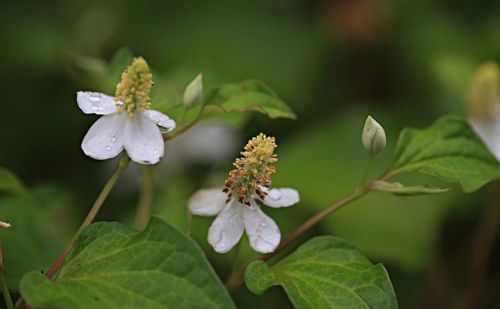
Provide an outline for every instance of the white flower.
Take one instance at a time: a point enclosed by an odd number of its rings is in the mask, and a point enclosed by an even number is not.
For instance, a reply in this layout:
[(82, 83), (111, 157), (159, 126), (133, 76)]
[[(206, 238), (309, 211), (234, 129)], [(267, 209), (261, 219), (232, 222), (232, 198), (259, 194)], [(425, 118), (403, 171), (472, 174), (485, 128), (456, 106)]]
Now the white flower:
[(469, 123), (477, 134), (483, 141), (496, 158), (500, 161), (500, 71), (497, 64), (493, 62), (487, 62), (478, 67), (467, 93), (468, 113), (468, 119)]
[(155, 164), (163, 157), (165, 149), (162, 135), (158, 126), (163, 127), (169, 131), (175, 128), (175, 122), (167, 116), (158, 111), (150, 109), (150, 102), (149, 93), (153, 84), (151, 72), (145, 60), (140, 57), (134, 59), (132, 63), (122, 74), (121, 82), (117, 86), (115, 97), (95, 92), (77, 92), (77, 102), (82, 111), (87, 114), (104, 115), (94, 123), (84, 138), (81, 146), (86, 155), (99, 160), (109, 159), (115, 157), (124, 149), (132, 160), (144, 164)]
[(264, 204), (272, 208), (289, 207), (299, 202), (299, 195), (297, 191), (289, 188), (275, 189), (270, 190), (262, 186), (259, 186), (260, 191), (266, 193), (262, 200), (257, 194), (252, 195), (248, 200), (248, 204), (242, 203), (233, 197), (228, 200), (228, 194), (224, 192), (222, 188), (201, 189), (190, 198), (188, 206), (190, 212), (197, 215), (206, 216), (212, 216), (217, 215), (209, 230), (208, 237), (208, 241), (212, 246), (216, 252), (223, 253), (227, 252), (238, 243), (245, 230), (250, 240), (250, 246), (256, 251), (262, 253), (268, 253), (274, 251), (279, 244), (281, 236), (279, 228), (275, 222), (261, 210), (255, 200), (260, 200)]
[(163, 127), (169, 131), (175, 128), (175, 122), (167, 116), (156, 110), (136, 111), (131, 118), (126, 112), (118, 112), (117, 106), (123, 103), (115, 101), (113, 97), (101, 93), (91, 92), (77, 92), (77, 102), (82, 111), (87, 114), (94, 114), (103, 115), (92, 126), (84, 138), (81, 147), (85, 154), (95, 159), (102, 160), (113, 158), (119, 154), (124, 148), (132, 160), (139, 163), (148, 164), (155, 164), (164, 156), (164, 141), (162, 135), (158, 126)]
[(494, 156), (500, 161), (500, 113), (499, 111), (494, 119), (481, 119), (470, 117), (468, 118), (469, 123), (477, 134), (483, 141)]

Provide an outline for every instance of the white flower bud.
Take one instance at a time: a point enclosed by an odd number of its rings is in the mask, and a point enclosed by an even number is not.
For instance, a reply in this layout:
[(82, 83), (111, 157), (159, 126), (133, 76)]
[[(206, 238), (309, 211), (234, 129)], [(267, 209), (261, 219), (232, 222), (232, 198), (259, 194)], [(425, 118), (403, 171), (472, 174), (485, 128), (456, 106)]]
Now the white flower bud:
[(5, 228), (10, 228), (12, 225), (9, 223), (11, 222), (5, 221), (0, 220), (0, 227)]
[(370, 116), (368, 116), (365, 123), (362, 135), (362, 141), (363, 145), (367, 151), (371, 154), (377, 154), (385, 148), (386, 142), (386, 135), (384, 130), (382, 126)]
[(185, 106), (189, 108), (194, 106), (200, 102), (203, 97), (203, 87), (202, 74), (200, 73), (186, 88), (184, 92), (183, 98), (183, 102)]

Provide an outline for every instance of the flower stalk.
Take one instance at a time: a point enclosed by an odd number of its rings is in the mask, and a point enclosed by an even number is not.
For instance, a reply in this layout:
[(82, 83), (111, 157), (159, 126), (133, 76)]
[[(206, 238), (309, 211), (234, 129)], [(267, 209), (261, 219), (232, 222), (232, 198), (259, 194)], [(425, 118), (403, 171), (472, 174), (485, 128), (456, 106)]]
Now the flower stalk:
[(75, 242), (76, 238), (84, 228), (92, 223), (105, 201), (120, 176), (127, 166), (128, 166), (129, 160), (128, 156), (123, 152), (122, 155), (115, 170), (103, 188), (101, 192), (98, 196), (87, 216), (80, 226), (78, 230), (71, 241), (65, 249), (52, 265), (49, 269), (45, 274), (47, 278), (51, 278), (59, 269), (63, 264), (67, 256), (71, 251)]
[(1, 247), (0, 249), (0, 288), (2, 292), (7, 309), (13, 309), (15, 308), (5, 279), (4, 274), (3, 255)]
[(136, 229), (141, 230), (145, 227), (151, 215), (151, 207), (153, 199), (155, 182), (154, 175), (154, 166), (150, 165), (143, 165), (143, 183), (139, 200), (137, 208), (136, 220), (134, 225)]
[[(273, 252), (262, 255), (254, 260), (258, 260), (267, 261), (279, 254), (281, 252), (307, 231), (339, 209), (348, 204), (374, 191), (373, 184), (375, 182), (370, 182), (361, 189), (356, 190), (337, 201), (327, 208), (319, 212), (298, 227), (284, 238)], [(226, 287), (231, 291), (233, 290), (243, 283), (245, 270), (248, 265), (251, 261), (244, 265), (238, 270), (232, 273), (226, 282)], [(387, 180), (392, 174), (386, 173), (376, 180)]]

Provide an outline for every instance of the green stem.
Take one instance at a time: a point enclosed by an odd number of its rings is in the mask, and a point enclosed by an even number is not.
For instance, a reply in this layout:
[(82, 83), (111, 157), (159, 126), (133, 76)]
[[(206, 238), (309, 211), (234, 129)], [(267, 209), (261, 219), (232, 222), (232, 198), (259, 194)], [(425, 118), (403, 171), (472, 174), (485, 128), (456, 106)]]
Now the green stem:
[[(203, 112), (200, 112), (193, 121), (192, 121), (188, 124), (184, 125), (178, 129), (177, 129), (170, 133), (167, 133), (163, 135), (163, 139), (166, 141), (170, 140), (179, 135), (183, 133), (192, 127), (201, 119), (202, 113)], [(184, 120), (186, 112), (188, 111), (186, 109), (181, 116), (179, 122), (181, 125)]]
[(65, 249), (52, 265), (49, 269), (45, 274), (47, 278), (51, 278), (63, 264), (67, 256), (72, 250), (75, 239), (84, 228), (92, 223), (111, 190), (114, 186), (119, 177), (125, 169), (129, 163), (129, 159), (125, 152), (121, 156), (121, 157), (115, 170), (103, 188), (101, 192), (98, 196), (87, 216), (80, 226), (78, 230), (71, 241)]
[(182, 113), (180, 118), (179, 119), (179, 123), (180, 125), (184, 125), (184, 121), (188, 111), (188, 108), (184, 108), (184, 109)]
[(189, 237), (190, 236), (192, 228), (192, 214), (189, 210), (188, 208), (187, 213), (187, 222), (186, 233)]
[[(298, 238), (305, 232), (326, 218), (334, 212), (342, 207), (359, 198), (364, 196), (373, 191), (372, 181), (361, 188), (342, 198), (327, 208), (317, 213), (285, 237), (281, 242), (275, 251), (261, 256), (255, 259), (256, 260), (268, 261), (289, 246), (294, 241)], [(231, 276), (228, 279), (226, 285), (229, 290), (233, 290), (240, 285), (243, 281), (245, 270), (248, 263), (242, 267), (237, 271), (233, 272)], [(394, 174), (390, 173), (385, 173), (376, 180), (384, 180), (389, 178)]]
[(134, 225), (136, 229), (141, 230), (145, 227), (150, 218), (151, 214), (151, 205), (153, 200), (154, 194), (154, 166), (150, 165), (145, 165), (143, 168), (144, 175), (143, 176), (143, 183), (139, 200), (137, 208), (136, 220)]
[(366, 163), (365, 169), (363, 175), (362, 182), (360, 188), (366, 187), (365, 186), (368, 180), (369, 175), (372, 169), (374, 160), (374, 155), (370, 153)]
[(492, 201), (484, 213), (484, 217), (477, 229), (475, 239), (474, 248), (472, 251), (470, 270), (470, 283), (465, 302), (465, 308), (479, 308), (482, 302), (482, 296), (487, 275), (488, 265), (492, 256), (491, 253), (494, 247), (495, 242), (498, 237), (498, 232), (500, 228), (500, 182), (498, 181), (490, 185), (493, 190), (493, 196)]
[(237, 270), (239, 265), (238, 263), (239, 261), (241, 249), (241, 242), (238, 242), (237, 246), (236, 246), (233, 258), (233, 261), (232, 266), (233, 264), (232, 270), (233, 272)]
[(240, 264), (238, 263), (240, 258), (241, 246), (241, 240), (236, 246), (233, 257), (232, 265), (231, 274), (228, 278), (226, 282), (226, 287), (230, 290), (232, 290), (232, 279), (233, 281), (232, 275), (238, 272), (239, 268), (240, 268)]
[(0, 273), (0, 284), (7, 309), (13, 309), (15, 308), (9, 291), (7, 286), (3, 272), (2, 270)]

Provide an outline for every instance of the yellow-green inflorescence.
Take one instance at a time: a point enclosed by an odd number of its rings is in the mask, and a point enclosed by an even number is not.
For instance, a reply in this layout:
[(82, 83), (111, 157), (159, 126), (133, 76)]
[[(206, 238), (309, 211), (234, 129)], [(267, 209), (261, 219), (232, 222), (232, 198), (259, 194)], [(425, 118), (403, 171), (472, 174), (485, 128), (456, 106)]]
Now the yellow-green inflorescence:
[(115, 100), (120, 102), (123, 104), (117, 104), (118, 112), (120, 113), (126, 111), (129, 117), (133, 116), (134, 112), (138, 111), (142, 112), (149, 109), (151, 104), (149, 94), (153, 84), (152, 75), (148, 65), (142, 56), (134, 59), (130, 66), (122, 73), (120, 82), (116, 88)]
[(493, 62), (487, 62), (478, 68), (470, 86), (467, 96), (468, 102), (469, 115), (475, 118), (483, 119), (494, 118), (500, 99), (500, 72), (497, 64)]
[(249, 200), (255, 192), (262, 199), (268, 194), (261, 190), (260, 186), (269, 187), (270, 183), (271, 175), (276, 171), (273, 165), (277, 160), (277, 155), (273, 153), (277, 146), (274, 137), (267, 137), (265, 134), (261, 133), (249, 141), (241, 153), (241, 157), (236, 159), (233, 165), (237, 168), (230, 172), (228, 177), (225, 181), (225, 185), (224, 192), (228, 193), (227, 203), (234, 197), (241, 203), (250, 205)]

